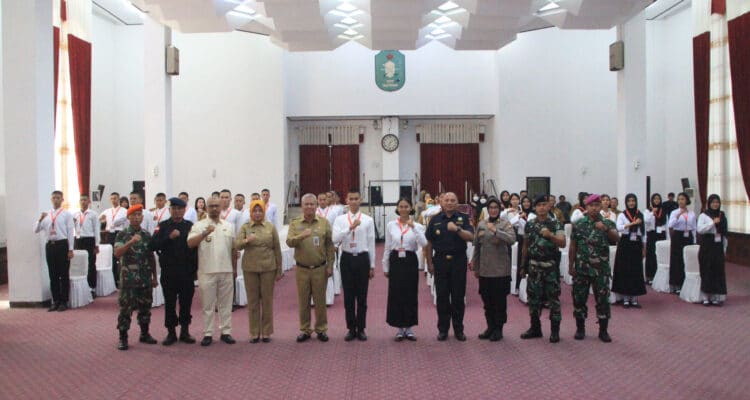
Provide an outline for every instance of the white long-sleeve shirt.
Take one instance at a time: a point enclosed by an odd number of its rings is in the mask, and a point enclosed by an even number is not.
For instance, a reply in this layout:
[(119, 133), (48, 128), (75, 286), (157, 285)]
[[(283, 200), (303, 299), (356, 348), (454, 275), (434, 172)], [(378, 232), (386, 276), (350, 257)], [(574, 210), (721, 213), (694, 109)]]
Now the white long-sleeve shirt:
[(339, 216), (343, 214), (342, 212), (342, 208), (334, 205), (335, 206), (329, 206), (325, 208), (317, 208), (316, 212), (316, 216), (327, 219), (331, 226), (333, 227), (336, 220)]
[(230, 207), (226, 210), (220, 211), (220, 218), (224, 221), (231, 223), (234, 229), (235, 236), (237, 236), (241, 227), (242, 213), (234, 208)]
[(278, 222), (278, 209), (276, 205), (272, 203), (269, 203), (265, 213), (266, 220), (270, 222), (276, 227), (277, 231), (280, 230), (280, 226)]
[(80, 210), (74, 214), (74, 223), (76, 236), (83, 238), (92, 237), (95, 239), (95, 244), (97, 247), (100, 243), (100, 223), (96, 212), (88, 208), (83, 214)]
[[(356, 255), (360, 253), (367, 252), (369, 257), (371, 270), (375, 268), (375, 232), (373, 219), (360, 211), (355, 214), (349, 212), (336, 218), (332, 231), (332, 240), (335, 245), (340, 246), (342, 251)], [(352, 231), (350, 229), (351, 224), (359, 218), (361, 224)]]
[(119, 206), (115, 208), (110, 208), (103, 211), (99, 216), (105, 216), (106, 224), (104, 229), (108, 232), (113, 232), (118, 231), (123, 229), (127, 226), (128, 222), (126, 216), (127, 209)]
[(641, 241), (646, 244), (647, 236), (642, 233), (640, 229), (636, 232), (630, 232), (630, 228), (624, 226), (632, 222), (628, 218), (625, 212), (620, 213), (616, 220), (616, 225), (618, 232), (622, 235), (629, 235), (629, 241)]
[(427, 240), (425, 236), (425, 227), (415, 222), (413, 229), (407, 225), (400, 225), (398, 220), (392, 220), (387, 225), (385, 235), (385, 244), (382, 262), (383, 271), (388, 274), (390, 265), (389, 258), (391, 251), (403, 249), (406, 251), (418, 252), (419, 248), (427, 245)]
[(571, 215), (570, 221), (574, 224), (577, 221), (585, 216), (585, 214), (580, 208), (576, 208)]
[(614, 223), (617, 223), (618, 219), (618, 215), (613, 211), (609, 210), (611, 211), (605, 212), (603, 209), (601, 212), (600, 210), (600, 215), (604, 218), (608, 219)]
[(194, 225), (197, 221), (197, 213), (194, 207), (187, 207), (184, 215), (184, 219), (193, 223)]
[(500, 217), (509, 221), (514, 228), (516, 228), (518, 235), (524, 235), (525, 231), (526, 219), (520, 217), (520, 211), (511, 211), (512, 209), (507, 209), (501, 212)]
[(59, 207), (58, 209), (49, 211), (42, 221), (37, 221), (35, 228), (35, 234), (44, 231), (47, 236), (48, 241), (68, 240), (68, 250), (70, 251), (74, 250), (75, 229), (74, 226), (73, 215), (69, 212)]
[(714, 234), (714, 242), (718, 243), (726, 240), (725, 236), (717, 232), (716, 226), (712, 218), (705, 213), (701, 213), (698, 218), (697, 223), (697, 233), (702, 234)]
[(670, 215), (668, 225), (669, 229), (677, 231), (683, 231), (684, 237), (687, 237), (692, 231), (694, 243), (697, 239), (697, 219), (694, 212), (688, 210), (683, 214), (681, 214), (682, 210), (678, 208), (678, 209), (673, 211)]

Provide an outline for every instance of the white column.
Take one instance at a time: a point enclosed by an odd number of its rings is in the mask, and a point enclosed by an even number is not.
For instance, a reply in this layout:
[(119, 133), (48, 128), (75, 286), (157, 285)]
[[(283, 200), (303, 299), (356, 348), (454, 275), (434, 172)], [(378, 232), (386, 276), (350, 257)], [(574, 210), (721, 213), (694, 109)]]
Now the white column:
[(144, 15), (144, 101), (143, 105), (144, 119), (144, 127), (143, 131), (145, 184), (146, 201), (150, 208), (153, 203), (153, 198), (156, 193), (163, 192), (170, 196), (176, 195), (172, 190), (172, 107), (172, 94), (171, 77), (165, 73), (165, 56), (166, 48), (171, 42), (171, 29)]
[(33, 231), (34, 224), (38, 219), (41, 211), (50, 209), (50, 194), (54, 190), (53, 67), (52, 0), (2, 0), (2, 42), (3, 116), (5, 179), (6, 186), (15, 189), (7, 192), (5, 214), (8, 254), (9, 294), (11, 306), (26, 306), (41, 305), (50, 299), (49, 282), (46, 263), (43, 257), (41, 240)]
[[(390, 152), (381, 149), (382, 180), (400, 180), (399, 157), (400, 146), (397, 150)], [(382, 190), (383, 200), (384, 203), (391, 203), (395, 202), (399, 199), (400, 187), (399, 182), (384, 182)], [(399, 136), (399, 117), (383, 117), (381, 130), (382, 136), (389, 134)]]
[(618, 72), (617, 168), (617, 196), (620, 200), (620, 209), (625, 208), (624, 197), (627, 193), (635, 193), (639, 200), (639, 206), (642, 210), (647, 204), (645, 185), (647, 166), (647, 140), (646, 117), (647, 110), (646, 77), (646, 29), (645, 12), (641, 12), (623, 24), (617, 27), (617, 39), (624, 41), (625, 57), (625, 68)]

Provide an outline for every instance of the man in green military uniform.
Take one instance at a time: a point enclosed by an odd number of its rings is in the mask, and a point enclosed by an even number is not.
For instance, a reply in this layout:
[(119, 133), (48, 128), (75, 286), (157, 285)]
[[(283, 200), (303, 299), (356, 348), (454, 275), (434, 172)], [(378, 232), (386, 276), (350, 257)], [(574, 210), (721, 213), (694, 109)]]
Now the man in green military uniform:
[(157, 281), (155, 263), (153, 252), (149, 250), (150, 234), (140, 228), (143, 218), (142, 205), (138, 204), (128, 208), (127, 217), (130, 225), (118, 233), (115, 240), (114, 254), (120, 261), (120, 290), (118, 300), (120, 311), (118, 317), (117, 328), (119, 332), (119, 339), (118, 350), (128, 350), (128, 332), (130, 326), (132, 312), (137, 310), (137, 317), (141, 330), (139, 342), (150, 344), (158, 343), (149, 333), (152, 299), (152, 289), (158, 285)]
[(599, 195), (591, 194), (584, 201), (586, 212), (584, 216), (573, 224), (573, 228), (569, 250), (569, 272), (573, 279), (573, 285), (572, 292), (577, 329), (574, 338), (578, 340), (583, 340), (585, 336), (585, 320), (587, 316), (587, 302), (590, 286), (592, 287), (596, 303), (596, 308), (599, 326), (599, 339), (607, 343), (612, 341), (607, 331), (610, 314), (610, 304), (609, 304), (611, 272), (609, 261), (609, 245), (616, 243), (619, 237), (615, 224), (611, 221), (600, 216), (601, 204)]
[(522, 251), (522, 257), (525, 262), (527, 275), (527, 289), (528, 303), (531, 322), (531, 327), (521, 335), (521, 339), (541, 338), (542, 334), (540, 318), (545, 294), (550, 310), (551, 332), (549, 341), (553, 343), (559, 342), (559, 332), (561, 319), (560, 292), (559, 255), (559, 248), (564, 248), (566, 244), (566, 239), (563, 226), (559, 221), (552, 218), (549, 213), (550, 207), (548, 196), (540, 195), (535, 198), (534, 205), (537, 218), (528, 222), (525, 228), (524, 245)]

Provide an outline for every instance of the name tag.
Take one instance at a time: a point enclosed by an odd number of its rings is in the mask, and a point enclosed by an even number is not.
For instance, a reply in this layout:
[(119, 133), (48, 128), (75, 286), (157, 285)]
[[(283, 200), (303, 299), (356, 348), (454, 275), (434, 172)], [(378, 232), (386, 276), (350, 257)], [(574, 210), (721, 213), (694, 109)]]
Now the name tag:
[(714, 242), (718, 243), (722, 241), (722, 239), (721, 234), (718, 234), (718, 233), (714, 235)]
[(684, 231), (683, 233), (683, 237), (685, 238), (689, 238), (690, 233), (688, 232), (690, 231)]
[(52, 236), (56, 235), (56, 231), (53, 225), (50, 230), (50, 231), (49, 235)]
[(315, 247), (319, 247), (320, 245), (320, 238), (317, 236), (315, 236), (311, 239), (313, 239), (313, 244)]
[(638, 241), (638, 235), (635, 233), (631, 233), (630, 236), (630, 241)]
[(663, 226), (660, 226), (656, 227), (656, 231), (659, 235), (660, 234), (664, 232), (664, 228)]
[(357, 244), (353, 242), (349, 244), (350, 249), (355, 249), (357, 248)]
[(398, 257), (401, 258), (406, 258), (406, 250), (404, 248), (400, 248), (399, 250), (398, 248)]

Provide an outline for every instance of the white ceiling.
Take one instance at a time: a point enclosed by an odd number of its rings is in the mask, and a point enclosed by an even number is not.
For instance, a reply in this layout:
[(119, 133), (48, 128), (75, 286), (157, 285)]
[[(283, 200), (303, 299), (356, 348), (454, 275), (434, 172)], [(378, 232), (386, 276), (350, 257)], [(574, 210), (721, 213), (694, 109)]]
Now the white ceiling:
[[(138, 23), (144, 13), (182, 33), (219, 32), (237, 30), (268, 35), (274, 43), (291, 51), (312, 51), (331, 50), (349, 41), (355, 41), (371, 49), (391, 49), (410, 50), (418, 48), (432, 41), (438, 41), (456, 50), (496, 50), (516, 39), (516, 33), (553, 26), (563, 29), (608, 29), (625, 21), (651, 4), (653, 0), (372, 0), (92, 0), (97, 7), (127, 24)], [(546, 5), (549, 10), (541, 11)]]

